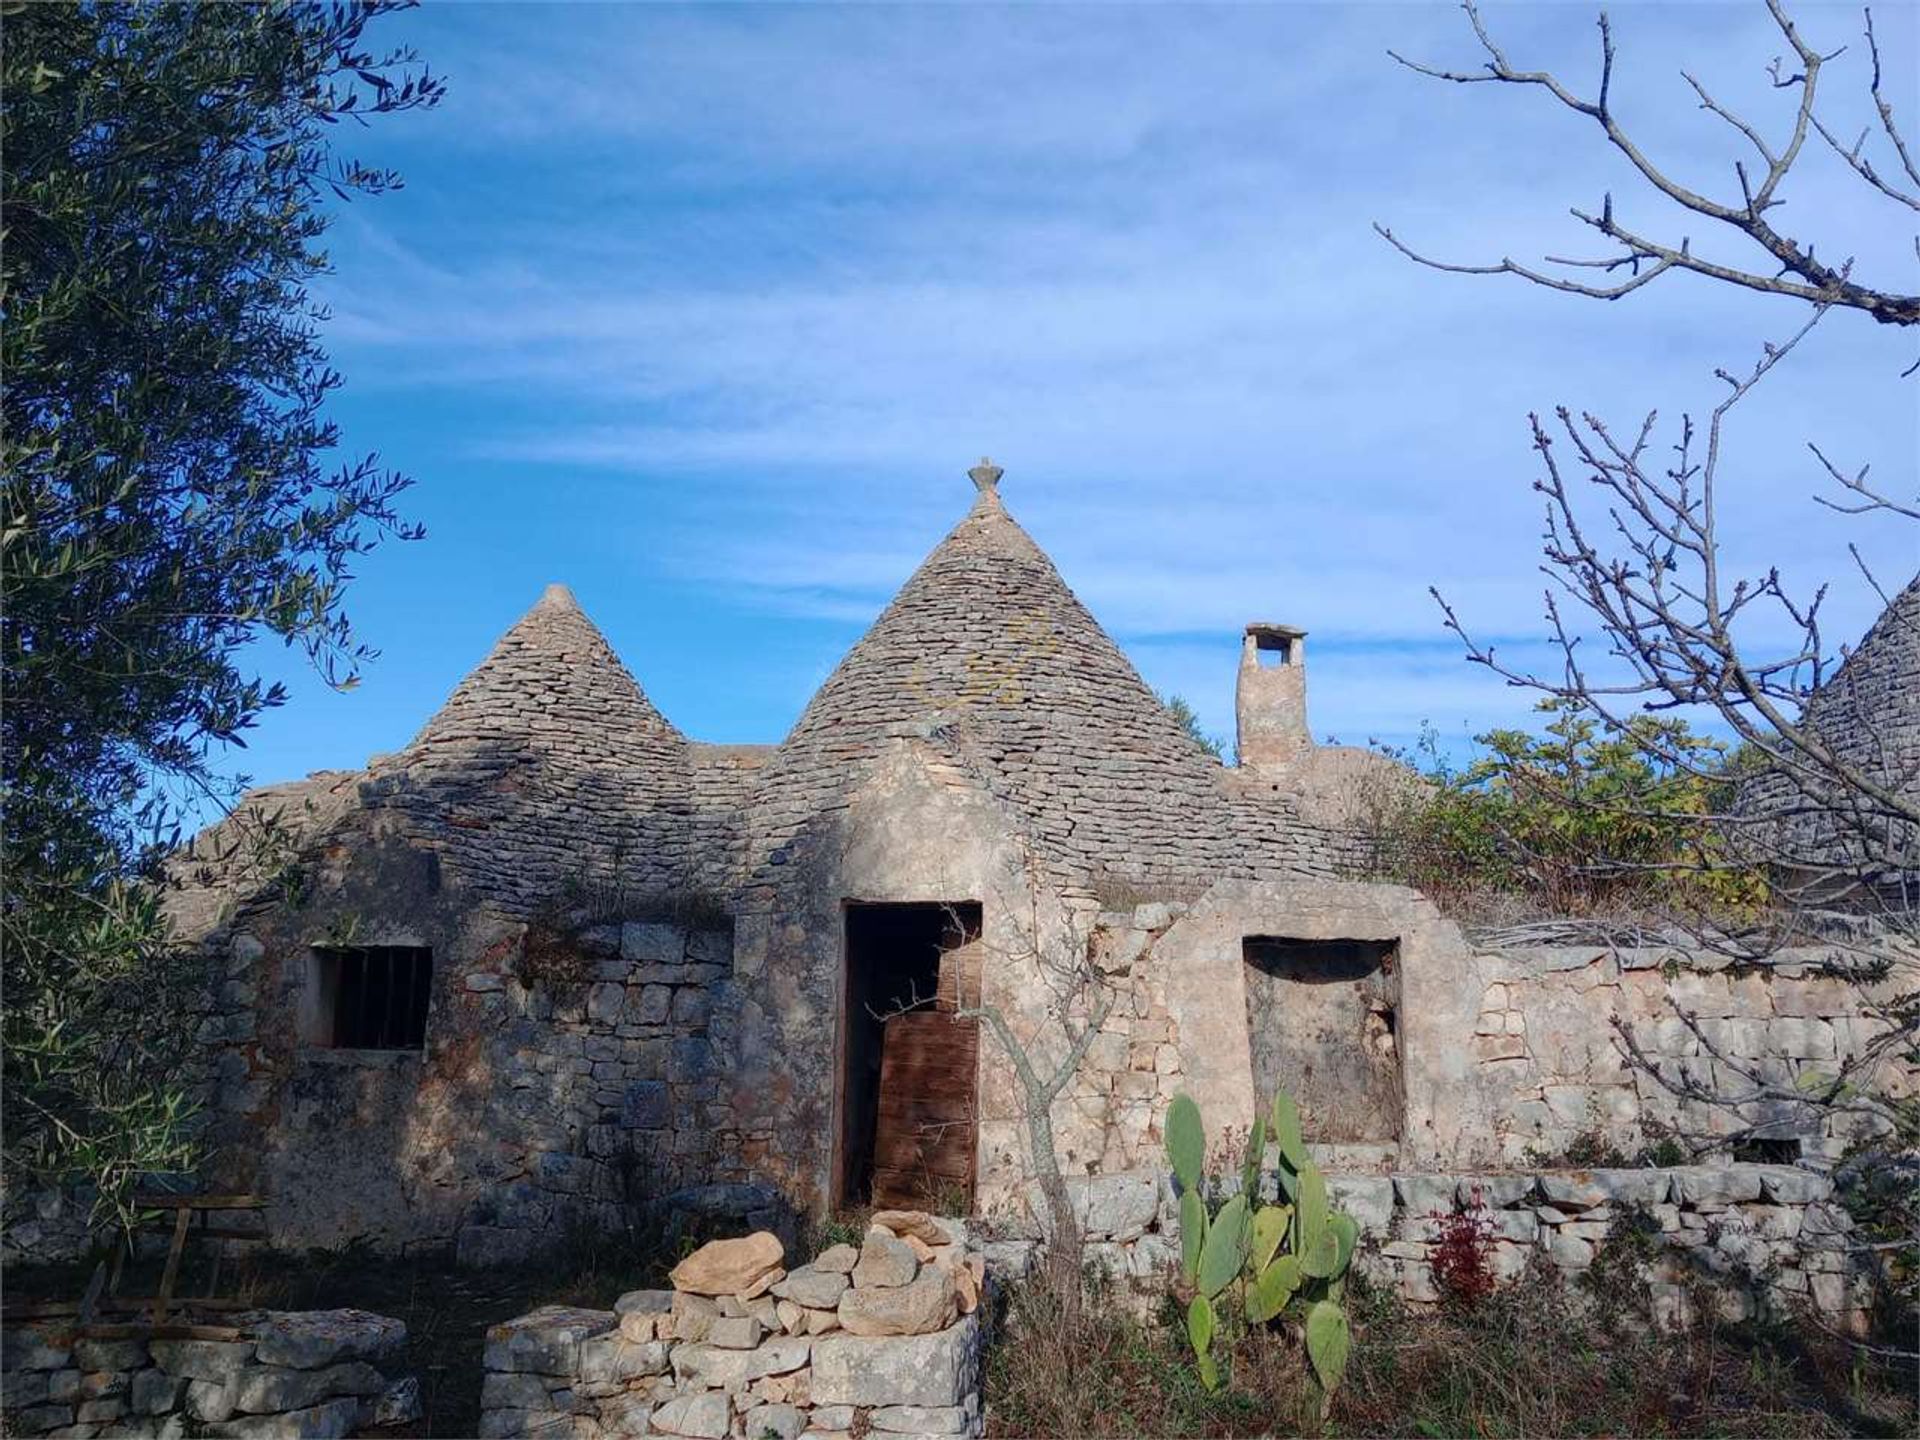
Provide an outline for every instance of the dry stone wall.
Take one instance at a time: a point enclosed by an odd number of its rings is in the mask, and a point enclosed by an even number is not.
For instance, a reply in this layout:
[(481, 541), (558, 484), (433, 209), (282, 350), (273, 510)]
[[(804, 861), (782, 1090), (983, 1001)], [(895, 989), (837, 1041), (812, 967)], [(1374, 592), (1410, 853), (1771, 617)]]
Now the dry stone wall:
[(486, 1341), (482, 1437), (565, 1436), (570, 1440), (618, 1440), (639, 1435), (670, 1435), (705, 1440), (840, 1440), (851, 1435), (977, 1435), (982, 1432), (979, 1387), (985, 1261), (962, 1225), (915, 1212), (880, 1212), (858, 1249), (843, 1243), (788, 1271), (782, 1242), (766, 1232), (710, 1243), (675, 1267), (672, 1290), (631, 1291), (610, 1312), (550, 1306), (491, 1329)]
[(396, 1373), (396, 1362), (407, 1336), (403, 1322), (360, 1310), (306, 1312), (256, 1312), (227, 1317), (240, 1339), (74, 1339), (71, 1330), (51, 1323), (7, 1330), (0, 1340), (0, 1408), (4, 1408), (4, 1434), (71, 1440), (177, 1440), (188, 1435), (264, 1440), (290, 1436), (324, 1440), (360, 1433), (364, 1427), (402, 1425), (420, 1418), (418, 1378)]
[[(1805, 1074), (1835, 1075), (1888, 1030), (1866, 1003), (1878, 992), (1910, 981), (1870, 987), (1826, 973), (1821, 951), (1782, 952), (1762, 968), (1732, 969), (1719, 957), (1665, 947), (1623, 948), (1590, 945), (1534, 948), (1485, 954), (1471, 1042), (1479, 1084), (1490, 1097), (1497, 1160), (1508, 1165), (1563, 1153), (1584, 1138), (1631, 1154), (1670, 1132), (1701, 1139), (1730, 1136), (1757, 1123), (1782, 1153), (1833, 1161), (1855, 1137), (1845, 1116), (1788, 1099), (1731, 1108), (1678, 1097), (1670, 1087), (1697, 1081), (1718, 1096), (1746, 1096), (1758, 1081), (1792, 1090)], [(1873, 1077), (1881, 1093), (1896, 1098), (1914, 1093), (1914, 1069), (1891, 1055)], [(1630, 1063), (1626, 1037), (1641, 1048), (1652, 1069)]]
[[(1356, 1220), (1363, 1238), (1356, 1266), (1416, 1305), (1439, 1300), (1432, 1265), (1435, 1248), (1452, 1216), (1471, 1215), (1482, 1225), (1490, 1271), (1503, 1284), (1529, 1273), (1576, 1281), (1613, 1245), (1612, 1255), (1664, 1325), (1685, 1321), (1695, 1295), (1706, 1295), (1730, 1318), (1746, 1318), (1766, 1306), (1782, 1312), (1809, 1307), (1839, 1329), (1864, 1334), (1873, 1291), (1872, 1256), (1856, 1246), (1851, 1217), (1835, 1198), (1830, 1178), (1797, 1165), (1726, 1165), (1445, 1174), (1328, 1174), (1331, 1202)], [(1072, 1181), (1076, 1209), (1088, 1233), (1087, 1257), (1145, 1299), (1162, 1294), (1181, 1259), (1176, 1184), (1161, 1170)]]

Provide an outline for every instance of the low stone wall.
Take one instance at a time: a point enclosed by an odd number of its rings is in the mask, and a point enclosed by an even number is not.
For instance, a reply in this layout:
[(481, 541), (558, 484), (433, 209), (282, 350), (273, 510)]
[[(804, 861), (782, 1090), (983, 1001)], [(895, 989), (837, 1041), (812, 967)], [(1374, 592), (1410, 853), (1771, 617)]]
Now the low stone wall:
[[(1725, 1165), (1475, 1174), (1328, 1174), (1330, 1196), (1362, 1229), (1361, 1270), (1416, 1304), (1436, 1301), (1431, 1255), (1449, 1216), (1477, 1212), (1486, 1223), (1489, 1265), (1497, 1280), (1512, 1280), (1537, 1263), (1571, 1279), (1588, 1269), (1619, 1220), (1644, 1216), (1653, 1254), (1634, 1261), (1660, 1321), (1674, 1324), (1686, 1318), (1689, 1279), (1713, 1280), (1722, 1312), (1740, 1319), (1762, 1304), (1813, 1310), (1838, 1329), (1863, 1331), (1872, 1287), (1870, 1257), (1851, 1249), (1852, 1222), (1825, 1175), (1793, 1165)], [(1180, 1258), (1175, 1186), (1157, 1171), (1071, 1181), (1091, 1260), (1142, 1292), (1157, 1293)], [(995, 1265), (1023, 1263), (1017, 1246), (988, 1247)]]
[[(480, 1435), (486, 1437), (541, 1436), (604, 1440), (655, 1434), (739, 1440), (840, 1440), (855, 1433), (958, 1436), (980, 1434), (979, 1370), (983, 1334), (977, 1313), (929, 1335), (866, 1337), (839, 1331), (816, 1336), (763, 1332), (750, 1348), (730, 1348), (710, 1340), (628, 1340), (621, 1327), (646, 1310), (602, 1311), (546, 1307), (489, 1332)], [(628, 1295), (620, 1303), (643, 1307), (650, 1302)]]
[(406, 1341), (406, 1327), (398, 1320), (354, 1310), (306, 1312), (249, 1312), (232, 1319), (244, 1338), (234, 1341), (179, 1339), (73, 1339), (70, 1327), (52, 1322), (6, 1330), (0, 1340), (0, 1404), (5, 1416), (0, 1433), (74, 1440), (172, 1440), (189, 1434), (250, 1440), (329, 1440), (357, 1433), (362, 1427), (408, 1423), (421, 1413), (417, 1378), (390, 1374), (392, 1361)]
[(909, 1212), (882, 1212), (859, 1250), (840, 1244), (793, 1271), (782, 1269), (783, 1247), (768, 1233), (706, 1245), (674, 1271), (675, 1290), (631, 1291), (610, 1312), (550, 1305), (490, 1330), (485, 1349), (480, 1436), (599, 1440), (661, 1434), (711, 1440), (837, 1440), (857, 1434), (977, 1436), (982, 1431), (979, 1379), (983, 1334), (979, 1305), (986, 1264), (960, 1224)]

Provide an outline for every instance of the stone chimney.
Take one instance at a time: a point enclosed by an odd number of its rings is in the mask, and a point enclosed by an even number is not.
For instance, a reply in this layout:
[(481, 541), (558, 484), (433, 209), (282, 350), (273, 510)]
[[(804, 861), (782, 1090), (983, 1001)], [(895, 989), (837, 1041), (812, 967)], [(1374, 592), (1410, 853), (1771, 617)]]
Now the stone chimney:
[(1244, 766), (1285, 765), (1312, 744), (1308, 727), (1304, 645), (1306, 631), (1285, 625), (1256, 622), (1246, 625), (1236, 695), (1238, 762)]

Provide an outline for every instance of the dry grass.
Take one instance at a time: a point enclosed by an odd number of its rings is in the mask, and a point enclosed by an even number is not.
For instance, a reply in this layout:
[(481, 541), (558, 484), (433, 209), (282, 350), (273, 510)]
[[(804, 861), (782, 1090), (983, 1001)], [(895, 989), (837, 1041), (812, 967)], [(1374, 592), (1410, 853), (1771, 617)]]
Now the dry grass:
[(1016, 1292), (989, 1366), (989, 1434), (1004, 1436), (1665, 1436), (1826, 1437), (1914, 1434), (1917, 1420), (1912, 1376), (1796, 1326), (1727, 1326), (1708, 1320), (1682, 1334), (1658, 1334), (1636, 1313), (1540, 1280), (1514, 1286), (1469, 1313), (1416, 1313), (1358, 1284), (1353, 1295), (1356, 1342), (1346, 1381), (1322, 1420), (1321, 1398), (1296, 1341), (1284, 1328), (1252, 1334), (1232, 1350), (1222, 1391), (1210, 1395), (1197, 1381), (1176, 1313), (1136, 1321), (1106, 1304), (1090, 1304), (1080, 1326), (1069, 1329), (1043, 1292)]

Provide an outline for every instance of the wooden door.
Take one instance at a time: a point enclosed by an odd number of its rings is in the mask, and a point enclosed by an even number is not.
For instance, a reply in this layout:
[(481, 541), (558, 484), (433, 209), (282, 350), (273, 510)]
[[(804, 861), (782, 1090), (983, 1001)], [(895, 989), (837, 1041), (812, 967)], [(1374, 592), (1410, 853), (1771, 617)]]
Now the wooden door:
[(963, 1199), (970, 1210), (975, 1178), (978, 1021), (930, 1009), (896, 1014), (885, 1020), (874, 1151), (872, 1202), (880, 1207), (919, 1207), (941, 1200)]

